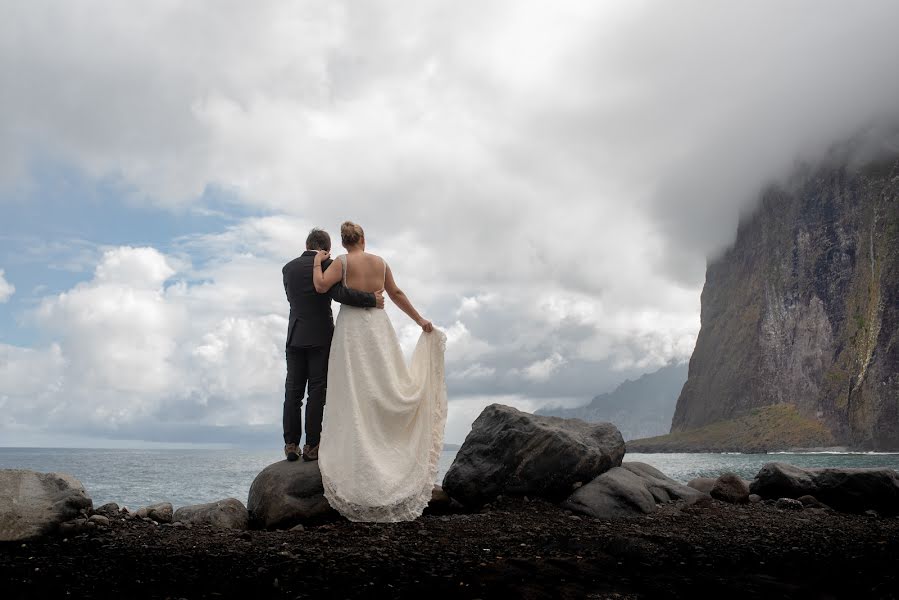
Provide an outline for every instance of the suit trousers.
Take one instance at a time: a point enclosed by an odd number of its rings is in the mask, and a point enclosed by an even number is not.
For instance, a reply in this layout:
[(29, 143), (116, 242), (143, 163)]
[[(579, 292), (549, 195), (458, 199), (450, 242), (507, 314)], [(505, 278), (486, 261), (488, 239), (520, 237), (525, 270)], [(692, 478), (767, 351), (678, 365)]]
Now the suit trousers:
[(286, 350), (287, 368), (287, 375), (285, 383), (285, 399), (283, 409), (283, 428), (285, 444), (295, 443), (299, 444), (303, 429), (302, 408), (304, 392), (308, 386), (305, 421), (306, 444), (313, 446), (319, 444), (322, 425), (323, 414), (326, 398), (327, 376), (330, 346), (322, 346), (299, 348), (288, 346)]

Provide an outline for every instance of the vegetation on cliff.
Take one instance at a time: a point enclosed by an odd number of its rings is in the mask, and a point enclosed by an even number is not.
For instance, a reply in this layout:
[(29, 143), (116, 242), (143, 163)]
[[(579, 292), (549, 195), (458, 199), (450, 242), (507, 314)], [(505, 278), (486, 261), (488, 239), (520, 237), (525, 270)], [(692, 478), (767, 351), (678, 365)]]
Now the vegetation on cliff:
[(828, 428), (820, 421), (803, 417), (794, 405), (780, 404), (750, 410), (748, 414), (734, 419), (712, 423), (701, 428), (627, 442), (627, 452), (753, 452), (758, 453), (803, 448), (824, 447), (834, 445), (834, 440)]

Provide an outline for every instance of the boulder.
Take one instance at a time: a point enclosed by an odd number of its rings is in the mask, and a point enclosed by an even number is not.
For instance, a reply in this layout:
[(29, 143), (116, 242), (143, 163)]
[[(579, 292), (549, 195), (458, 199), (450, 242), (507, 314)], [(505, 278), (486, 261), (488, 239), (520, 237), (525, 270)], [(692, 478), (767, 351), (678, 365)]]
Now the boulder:
[(248, 528), (249, 516), (247, 508), (238, 499), (229, 498), (215, 502), (181, 507), (173, 515), (174, 521), (196, 525), (208, 525), (216, 528), (244, 530)]
[(171, 523), (173, 519), (173, 504), (166, 502), (162, 502), (143, 507), (136, 511), (136, 516), (140, 518), (147, 518), (158, 523)]
[(120, 509), (117, 503), (111, 502), (103, 505), (93, 511), (95, 515), (96, 514), (103, 515), (108, 517), (119, 516), (120, 514)]
[(625, 452), (625, 446), (621, 433), (611, 423), (589, 423), (576, 419), (532, 415), (504, 405), (494, 404), (485, 408), (472, 427), (443, 481), (443, 487), (451, 497), (467, 507), (481, 506), (501, 494), (529, 496), (560, 500), (568, 496), (576, 486), (590, 481), (612, 468), (620, 465)]
[(713, 498), (733, 504), (748, 503), (750, 492), (748, 483), (734, 473), (725, 473), (718, 477), (710, 493)]
[(716, 481), (716, 478), (708, 477), (698, 477), (689, 481), (686, 485), (703, 493), (709, 494), (715, 485)]
[(860, 513), (872, 509), (885, 516), (899, 515), (899, 474), (888, 468), (839, 468), (805, 469), (784, 463), (775, 462), (764, 465), (751, 484), (751, 492), (766, 498), (797, 498), (808, 495), (833, 509), (845, 512)]
[(814, 508), (827, 509), (828, 507), (819, 501), (813, 496), (809, 495), (805, 495), (796, 499), (801, 502), (805, 508)]
[(795, 499), (787, 498), (779, 498), (775, 503), (775, 508), (783, 510), (803, 510), (804, 506), (801, 502)]
[(257, 475), (250, 487), (247, 505), (251, 525), (268, 529), (289, 529), (295, 525), (334, 518), (337, 514), (330, 506), (323, 494), (322, 479), (317, 461), (290, 461), (282, 460), (268, 466)]
[(669, 478), (655, 468), (643, 463), (625, 463), (602, 474), (587, 484), (577, 489), (562, 505), (566, 509), (604, 519), (615, 519), (625, 517), (637, 516), (654, 512), (657, 504), (681, 500), (693, 503), (708, 496), (701, 492)]
[(441, 486), (435, 485), (432, 492), (432, 497), (423, 514), (438, 515), (443, 515), (461, 511), (465, 508), (460, 504), (451, 498)]
[(41, 536), (56, 531), (62, 523), (76, 517), (83, 510), (89, 510), (92, 506), (92, 500), (88, 497), (82, 484), (70, 475), (62, 473), (41, 473), (29, 470), (3, 469), (0, 473), (0, 541), (17, 541)]

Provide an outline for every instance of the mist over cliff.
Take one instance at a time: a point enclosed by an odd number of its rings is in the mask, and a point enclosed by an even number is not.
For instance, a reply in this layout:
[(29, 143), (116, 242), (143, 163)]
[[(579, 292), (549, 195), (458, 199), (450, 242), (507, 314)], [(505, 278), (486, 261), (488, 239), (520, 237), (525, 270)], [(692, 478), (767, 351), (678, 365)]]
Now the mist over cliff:
[(842, 148), (814, 166), (799, 166), (785, 182), (771, 186), (762, 194), (758, 208), (741, 221), (733, 246), (708, 265), (701, 301), (701, 328), (689, 366), (688, 379), (678, 400), (670, 431), (675, 434), (750, 415), (765, 407), (784, 404), (795, 408), (804, 425), (822, 424), (837, 444), (870, 449), (899, 449), (899, 150), (886, 157), (881, 143), (876, 153), (865, 151), (865, 141), (860, 138), (847, 150)]

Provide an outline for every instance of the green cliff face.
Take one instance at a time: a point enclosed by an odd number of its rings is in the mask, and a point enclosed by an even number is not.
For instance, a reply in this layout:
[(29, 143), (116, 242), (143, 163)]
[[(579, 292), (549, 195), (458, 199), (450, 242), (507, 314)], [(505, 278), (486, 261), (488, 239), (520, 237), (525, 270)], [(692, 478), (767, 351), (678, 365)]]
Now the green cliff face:
[(678, 399), (671, 430), (673, 434), (743, 417), (757, 408), (781, 404), (792, 404), (803, 419), (823, 424), (838, 444), (871, 449), (899, 449), (899, 159), (859, 167), (821, 168), (796, 174), (789, 184), (766, 191), (756, 212), (739, 226), (734, 246), (708, 267), (701, 302), (701, 329), (689, 366), (688, 379)]

